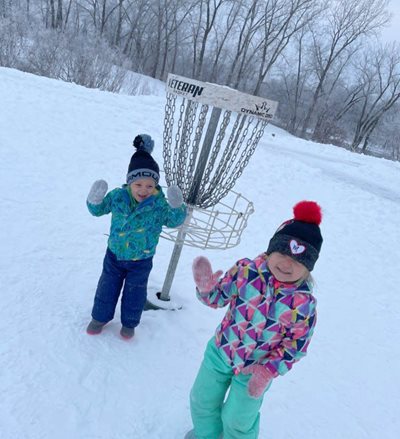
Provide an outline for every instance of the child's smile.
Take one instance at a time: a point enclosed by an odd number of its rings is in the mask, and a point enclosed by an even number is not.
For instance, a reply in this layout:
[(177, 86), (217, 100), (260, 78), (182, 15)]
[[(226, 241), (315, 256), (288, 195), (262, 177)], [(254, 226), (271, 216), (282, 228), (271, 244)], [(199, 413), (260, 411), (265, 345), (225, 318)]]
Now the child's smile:
[(151, 178), (142, 178), (137, 180), (136, 180), (130, 184), (130, 187), (133, 198), (139, 203), (149, 197), (153, 194), (156, 186), (155, 181)]
[(276, 279), (282, 282), (295, 282), (302, 278), (306, 277), (308, 271), (306, 267), (289, 256), (282, 254), (278, 252), (272, 252), (268, 257), (268, 267), (271, 272)]

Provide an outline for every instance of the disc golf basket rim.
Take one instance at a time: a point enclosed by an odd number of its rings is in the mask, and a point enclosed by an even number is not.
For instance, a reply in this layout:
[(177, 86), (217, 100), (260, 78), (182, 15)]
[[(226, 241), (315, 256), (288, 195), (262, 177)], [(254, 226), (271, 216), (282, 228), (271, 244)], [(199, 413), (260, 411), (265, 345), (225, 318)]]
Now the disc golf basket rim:
[(217, 204), (207, 208), (203, 208), (198, 206), (187, 204), (188, 215), (184, 224), (177, 228), (163, 228), (161, 237), (167, 240), (181, 244), (202, 249), (227, 249), (236, 246), (240, 243), (242, 233), (246, 227), (249, 217), (254, 211), (254, 207), (253, 203), (241, 194), (231, 189), (227, 196)]

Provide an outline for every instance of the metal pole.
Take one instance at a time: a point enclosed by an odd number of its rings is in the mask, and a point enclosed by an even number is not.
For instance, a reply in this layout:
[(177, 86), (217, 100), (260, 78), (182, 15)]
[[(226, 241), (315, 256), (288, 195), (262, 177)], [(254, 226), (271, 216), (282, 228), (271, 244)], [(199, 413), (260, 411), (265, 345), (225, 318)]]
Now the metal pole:
[(189, 204), (196, 205), (196, 200), (201, 182), (207, 163), (209, 155), (211, 150), (212, 144), (218, 125), (219, 120), (222, 110), (219, 108), (213, 108), (210, 118), (201, 152), (199, 158), (197, 167), (193, 178), (193, 182), (189, 192), (187, 201)]
[[(189, 192), (187, 202), (192, 205), (195, 205), (198, 192), (207, 163), (215, 133), (217, 129), (220, 116), (222, 110), (218, 108), (213, 108), (210, 118), (201, 152), (199, 158), (198, 164), (193, 178), (193, 182)], [(179, 231), (170, 261), (165, 280), (161, 292), (156, 295), (161, 300), (167, 301), (171, 300), (169, 294), (180, 256), (184, 244), (184, 240), (186, 233), (185, 223)], [(191, 209), (185, 222), (186, 223), (190, 218), (193, 210)]]
[(170, 299), (169, 293), (176, 270), (181, 253), (183, 248), (185, 236), (186, 236), (187, 225), (190, 221), (192, 215), (193, 209), (192, 207), (188, 207), (188, 214), (185, 222), (180, 229), (177, 236), (172, 254), (169, 264), (167, 272), (161, 292), (157, 293), (157, 297), (161, 300), (165, 301), (169, 301)]

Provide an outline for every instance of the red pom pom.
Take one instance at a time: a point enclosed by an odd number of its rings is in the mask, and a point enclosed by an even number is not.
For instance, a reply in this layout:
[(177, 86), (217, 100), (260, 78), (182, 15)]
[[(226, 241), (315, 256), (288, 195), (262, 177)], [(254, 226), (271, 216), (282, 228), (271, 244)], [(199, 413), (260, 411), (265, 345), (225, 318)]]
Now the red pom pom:
[(309, 223), (313, 223), (319, 225), (322, 220), (322, 211), (320, 206), (316, 202), (312, 201), (302, 201), (293, 206), (294, 218), (296, 220), (301, 221)]

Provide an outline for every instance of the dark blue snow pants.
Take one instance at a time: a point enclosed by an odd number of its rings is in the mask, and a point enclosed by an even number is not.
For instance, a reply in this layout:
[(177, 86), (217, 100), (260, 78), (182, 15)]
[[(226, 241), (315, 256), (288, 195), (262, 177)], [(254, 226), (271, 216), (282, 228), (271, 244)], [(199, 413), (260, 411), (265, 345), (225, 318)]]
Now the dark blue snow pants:
[(116, 258), (115, 254), (107, 248), (103, 264), (103, 270), (99, 280), (95, 296), (92, 312), (92, 318), (101, 322), (107, 322), (113, 319), (115, 310), (122, 287), (123, 287), (121, 302), (121, 321), (122, 325), (130, 328), (136, 327), (139, 323), (147, 297), (147, 284), (150, 272), (152, 268), (152, 257), (146, 259), (134, 261), (127, 260), (121, 261)]

